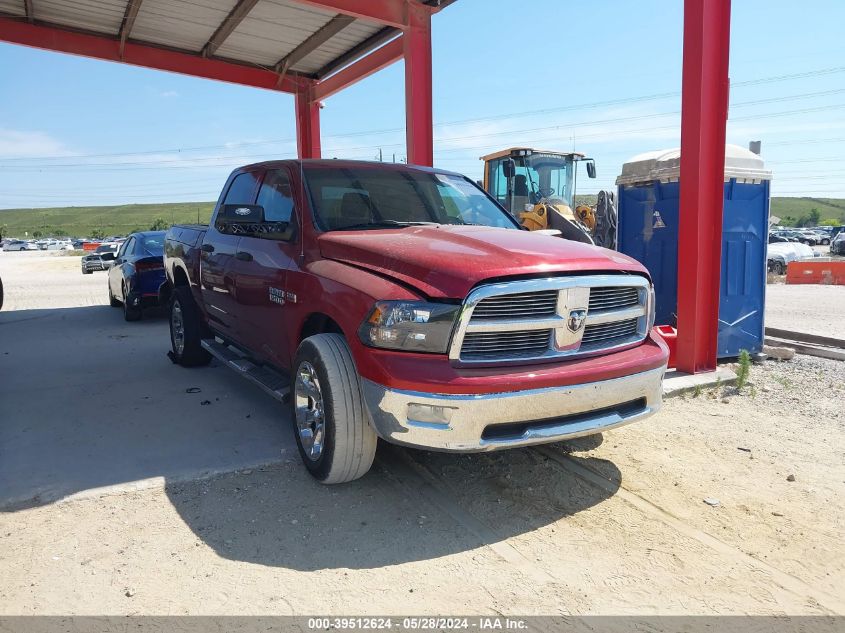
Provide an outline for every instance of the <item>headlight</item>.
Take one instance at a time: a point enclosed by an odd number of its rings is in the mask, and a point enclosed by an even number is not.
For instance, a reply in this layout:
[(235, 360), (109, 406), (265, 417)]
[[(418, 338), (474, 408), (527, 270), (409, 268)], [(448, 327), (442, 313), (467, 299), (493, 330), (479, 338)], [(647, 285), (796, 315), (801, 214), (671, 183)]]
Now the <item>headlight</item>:
[(446, 353), (453, 326), (461, 306), (456, 305), (411, 301), (378, 301), (369, 316), (359, 329), (359, 336), (364, 344), (380, 348), (433, 353)]

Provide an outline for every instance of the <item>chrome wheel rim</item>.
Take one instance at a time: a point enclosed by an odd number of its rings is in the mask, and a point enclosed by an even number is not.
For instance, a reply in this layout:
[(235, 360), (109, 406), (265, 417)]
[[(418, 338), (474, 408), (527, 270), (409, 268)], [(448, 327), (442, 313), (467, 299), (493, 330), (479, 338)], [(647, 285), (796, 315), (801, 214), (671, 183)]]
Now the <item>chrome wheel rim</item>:
[(297, 430), (304, 453), (311, 461), (317, 461), (323, 452), (325, 428), (323, 400), (320, 384), (315, 370), (312, 364), (304, 360), (299, 366), (296, 373), (294, 392), (294, 402)]
[(175, 354), (181, 355), (184, 351), (185, 343), (185, 336), (183, 315), (180, 306), (178, 302), (174, 302), (171, 312), (171, 329)]

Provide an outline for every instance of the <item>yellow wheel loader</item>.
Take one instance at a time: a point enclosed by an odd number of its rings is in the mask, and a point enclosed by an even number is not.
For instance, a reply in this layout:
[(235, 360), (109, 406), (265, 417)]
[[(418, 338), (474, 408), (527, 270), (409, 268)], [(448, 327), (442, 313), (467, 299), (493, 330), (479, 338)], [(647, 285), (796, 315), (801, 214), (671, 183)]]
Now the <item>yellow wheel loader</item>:
[(610, 248), (615, 246), (615, 208), (613, 192), (600, 192), (598, 206), (574, 205), (578, 162), (585, 162), (588, 177), (596, 178), (595, 161), (576, 151), (567, 153), (520, 147), (504, 149), (480, 158), (484, 163), (484, 189), (529, 230), (553, 231), (567, 239), (601, 245)]

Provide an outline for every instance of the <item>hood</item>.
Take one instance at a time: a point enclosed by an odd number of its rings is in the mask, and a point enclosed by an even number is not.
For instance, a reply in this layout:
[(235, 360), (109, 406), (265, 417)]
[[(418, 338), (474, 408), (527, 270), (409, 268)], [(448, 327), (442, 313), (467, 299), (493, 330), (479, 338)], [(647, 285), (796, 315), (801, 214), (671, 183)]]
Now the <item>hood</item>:
[(460, 299), (465, 297), (472, 287), (487, 279), (521, 275), (537, 275), (602, 271), (647, 274), (645, 268), (635, 260), (617, 252), (556, 237), (523, 231), (474, 226), (431, 225), (394, 229), (379, 229), (356, 231), (330, 231), (319, 236), (318, 243), (323, 257), (365, 268), (396, 279), (416, 288), (428, 297)]

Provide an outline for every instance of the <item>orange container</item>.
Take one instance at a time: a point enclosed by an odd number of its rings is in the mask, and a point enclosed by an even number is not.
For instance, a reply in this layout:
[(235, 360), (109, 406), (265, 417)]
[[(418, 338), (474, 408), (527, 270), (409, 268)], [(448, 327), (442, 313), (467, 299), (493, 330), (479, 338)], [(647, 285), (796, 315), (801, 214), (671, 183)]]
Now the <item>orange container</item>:
[(788, 263), (786, 284), (822, 284), (845, 285), (845, 261), (814, 261), (794, 261)]
[(667, 325), (654, 326), (654, 330), (661, 336), (668, 346), (669, 351), (668, 368), (675, 368), (676, 343), (677, 341), (677, 331), (675, 327)]

